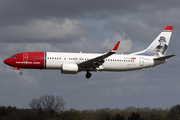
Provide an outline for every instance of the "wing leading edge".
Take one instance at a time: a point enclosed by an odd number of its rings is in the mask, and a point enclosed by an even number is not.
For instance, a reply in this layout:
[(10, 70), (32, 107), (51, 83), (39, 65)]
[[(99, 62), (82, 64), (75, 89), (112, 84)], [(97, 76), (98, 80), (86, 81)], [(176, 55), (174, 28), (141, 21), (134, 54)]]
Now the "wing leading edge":
[(98, 57), (90, 59), (90, 60), (85, 61), (78, 64), (78, 66), (80, 69), (81, 70), (91, 71), (92, 70), (98, 70), (98, 67), (104, 63), (104, 59), (114, 54), (114, 52), (115, 54), (117, 50), (120, 43), (120, 41), (118, 41), (114, 48), (107, 53), (104, 54)]

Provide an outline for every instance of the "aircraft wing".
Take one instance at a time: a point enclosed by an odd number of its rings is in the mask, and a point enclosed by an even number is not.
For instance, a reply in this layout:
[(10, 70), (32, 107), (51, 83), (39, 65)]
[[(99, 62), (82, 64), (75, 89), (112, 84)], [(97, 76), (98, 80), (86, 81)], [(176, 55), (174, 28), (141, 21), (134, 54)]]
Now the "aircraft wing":
[(89, 70), (87, 71), (94, 69), (98, 68), (98, 67), (104, 63), (104, 59), (112, 55), (112, 54), (116, 53), (117, 50), (120, 43), (120, 41), (118, 41), (114, 48), (108, 52), (102, 55), (91, 59), (80, 63), (79, 62), (78, 67), (82, 70)]

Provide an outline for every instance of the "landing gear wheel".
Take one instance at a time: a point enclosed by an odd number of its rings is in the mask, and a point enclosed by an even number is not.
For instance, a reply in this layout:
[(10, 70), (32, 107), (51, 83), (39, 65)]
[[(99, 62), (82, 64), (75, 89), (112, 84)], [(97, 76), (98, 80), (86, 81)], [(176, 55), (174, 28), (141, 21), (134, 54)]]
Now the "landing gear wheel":
[(88, 79), (93, 75), (89, 72), (86, 73), (86, 78), (88, 78)]
[(19, 75), (22, 75), (23, 73), (24, 72), (19, 72)]

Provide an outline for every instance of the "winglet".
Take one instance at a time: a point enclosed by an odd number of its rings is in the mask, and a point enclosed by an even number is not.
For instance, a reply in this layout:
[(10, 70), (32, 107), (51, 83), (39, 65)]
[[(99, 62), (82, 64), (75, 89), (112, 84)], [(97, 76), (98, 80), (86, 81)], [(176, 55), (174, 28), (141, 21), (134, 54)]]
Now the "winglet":
[(118, 41), (114, 48), (108, 52), (116, 52), (119, 46), (120, 42), (121, 41)]

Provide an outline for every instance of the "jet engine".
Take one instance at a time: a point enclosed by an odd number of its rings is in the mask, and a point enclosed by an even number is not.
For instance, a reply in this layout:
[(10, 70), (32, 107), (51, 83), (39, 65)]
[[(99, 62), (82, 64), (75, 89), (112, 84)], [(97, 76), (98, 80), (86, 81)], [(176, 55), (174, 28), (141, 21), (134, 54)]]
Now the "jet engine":
[(77, 74), (78, 72), (78, 68), (77, 64), (65, 63), (66, 64), (62, 64), (61, 73), (64, 74)]

